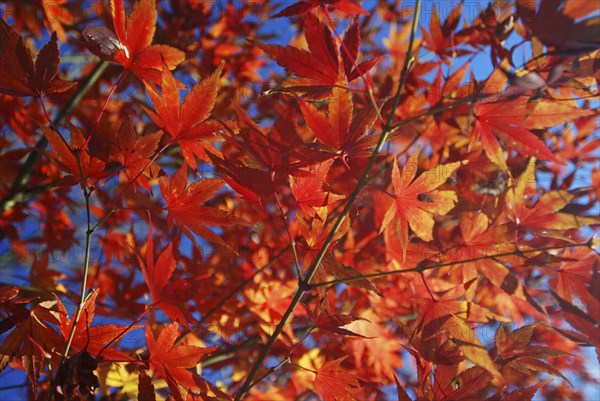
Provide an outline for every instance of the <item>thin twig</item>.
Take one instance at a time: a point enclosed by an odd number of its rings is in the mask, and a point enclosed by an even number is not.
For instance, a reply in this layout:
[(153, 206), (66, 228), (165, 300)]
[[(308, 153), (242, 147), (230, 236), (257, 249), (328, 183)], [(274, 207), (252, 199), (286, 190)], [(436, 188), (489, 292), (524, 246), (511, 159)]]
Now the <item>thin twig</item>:
[(355, 281), (409, 273), (421, 273), (425, 271), (467, 263), (471, 263), (495, 258), (511, 256), (518, 256), (518, 255), (559, 249), (583, 247), (591, 247), (592, 245), (591, 240), (585, 243), (569, 244), (524, 250), (516, 250), (511, 252), (501, 253), (456, 261), (448, 262), (434, 265), (424, 266), (417, 266), (412, 268), (399, 270), (394, 270), (363, 275), (343, 278), (320, 283), (311, 284), (309, 288), (316, 288), (335, 285)]
[(82, 145), (82, 150), (86, 149), (104, 113), (109, 102), (117, 88), (119, 84), (122, 80), (128, 71), (129, 70), (125, 69), (121, 73), (107, 95), (107, 96), (93, 125), (83, 146)]

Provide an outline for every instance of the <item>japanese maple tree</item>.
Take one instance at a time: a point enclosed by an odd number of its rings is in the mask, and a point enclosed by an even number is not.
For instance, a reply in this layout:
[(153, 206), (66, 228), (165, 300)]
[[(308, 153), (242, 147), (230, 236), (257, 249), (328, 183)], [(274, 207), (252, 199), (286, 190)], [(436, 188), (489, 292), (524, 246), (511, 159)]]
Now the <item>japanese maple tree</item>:
[(600, 379), (600, 270), (599, 242), (600, 138), (599, 131), (600, 11), (595, 1), (555, 0), (402, 2), (343, 0), (256, 1), (114, 0), (103, 2), (52, 0), (26, 1), (5, 1), (0, 10), (0, 240), (2, 244), (0, 290), (0, 397), (37, 400), (299, 400), (500, 401), (589, 399)]

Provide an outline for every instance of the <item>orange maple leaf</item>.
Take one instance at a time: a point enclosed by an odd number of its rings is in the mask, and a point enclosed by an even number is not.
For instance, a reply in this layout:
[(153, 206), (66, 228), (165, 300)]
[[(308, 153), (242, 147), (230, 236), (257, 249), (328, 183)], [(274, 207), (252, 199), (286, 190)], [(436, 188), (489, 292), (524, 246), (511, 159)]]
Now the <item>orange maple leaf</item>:
[[(394, 162), (392, 173), (392, 181), (394, 189), (394, 206), (386, 212), (379, 232), (384, 231), (396, 217), (398, 220), (392, 229), (399, 229), (403, 245), (408, 243), (408, 230), (409, 226), (419, 238), (425, 241), (431, 241), (433, 237), (434, 215), (446, 215), (454, 206), (457, 201), (456, 192), (447, 190), (436, 190), (464, 163), (458, 162), (443, 164), (422, 173), (419, 177), (415, 179), (418, 163), (418, 152), (415, 152), (408, 160), (401, 173), (398, 167), (398, 163)], [(426, 196), (428, 201), (420, 200), (420, 196)]]
[(567, 191), (552, 191), (544, 193), (532, 207), (528, 207), (527, 198), (536, 194), (535, 158), (531, 158), (525, 170), (516, 181), (515, 185), (507, 191), (506, 196), (505, 208), (507, 217), (519, 226), (538, 232), (551, 229), (562, 230), (580, 227), (595, 224), (600, 224), (600, 219), (593, 217), (580, 216), (564, 213), (557, 212), (565, 207), (575, 196)]
[[(435, 52), (441, 57), (445, 57), (452, 56), (453, 52), (456, 55), (464, 55), (470, 53), (470, 51), (464, 50), (458, 50), (454, 47), (464, 39), (462, 37), (453, 35), (454, 31), (458, 25), (461, 17), (463, 2), (454, 7), (443, 24), (441, 23), (437, 8), (434, 3), (428, 30), (422, 27), (421, 28), (426, 48)], [(447, 11), (445, 8), (443, 11)]]
[[(573, 105), (543, 100), (534, 103), (526, 101), (521, 96), (514, 99), (501, 98), (494, 100), (485, 100), (476, 104), (473, 112), (475, 119), (469, 145), (470, 149), (480, 144), (490, 160), (503, 169), (508, 172), (503, 150), (497, 137), (503, 140), (507, 148), (515, 148), (527, 156), (535, 156), (543, 160), (551, 161), (562, 164), (562, 163), (547, 146), (545, 142), (533, 133), (531, 129), (545, 129), (557, 126), (581, 117), (586, 117), (595, 114), (593, 110), (579, 108)], [(484, 93), (489, 96), (497, 96), (499, 91), (503, 89), (507, 81), (506, 73), (502, 70), (506, 66), (499, 66), (488, 79), (483, 89)]]
[(313, 217), (318, 209), (342, 197), (323, 190), (329, 170), (334, 161), (330, 159), (316, 165), (311, 168), (302, 169), (305, 173), (298, 176), (290, 175), (290, 188), (299, 208), (303, 215)]

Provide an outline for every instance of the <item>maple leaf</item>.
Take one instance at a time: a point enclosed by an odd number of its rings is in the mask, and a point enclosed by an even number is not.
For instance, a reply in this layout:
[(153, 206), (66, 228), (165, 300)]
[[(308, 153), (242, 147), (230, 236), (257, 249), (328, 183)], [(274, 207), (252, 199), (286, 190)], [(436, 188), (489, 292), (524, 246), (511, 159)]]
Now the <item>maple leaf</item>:
[(71, 26), (77, 23), (71, 12), (72, 8), (69, 4), (69, 0), (42, 0), (42, 6), (47, 21), (52, 29), (57, 32), (58, 36), (62, 42), (68, 42), (68, 37), (66, 32), (64, 26)]
[[(167, 219), (170, 227), (175, 223), (180, 227), (188, 229), (211, 243), (220, 245), (230, 249), (234, 249), (208, 228), (210, 226), (225, 227), (237, 224), (244, 224), (242, 220), (238, 219), (226, 211), (202, 205), (216, 194), (225, 183), (222, 179), (202, 179), (188, 186), (187, 179), (187, 166), (183, 165), (173, 177), (169, 179), (161, 177), (160, 184), (161, 193), (165, 199), (168, 213)], [(188, 237), (193, 238), (189, 232), (185, 232)]]
[[(259, 319), (258, 325), (263, 329), (264, 333), (261, 333), (264, 339), (265, 333), (271, 333), (273, 324), (280, 321), (289, 305), (292, 296), (295, 291), (294, 285), (289, 281), (284, 283), (274, 280), (255, 280), (255, 286), (247, 288), (244, 293), (244, 298), (248, 300), (249, 308)], [(289, 326), (285, 331), (289, 338), (294, 338), (293, 332)]]
[(475, 394), (486, 387), (492, 379), (492, 376), (485, 370), (477, 365), (458, 373), (457, 370), (458, 365), (454, 365), (437, 365), (435, 373), (435, 383), (434, 390), (436, 395), (436, 399), (445, 400), (469, 400)]
[(326, 181), (327, 175), (333, 163), (333, 159), (329, 159), (309, 169), (302, 169), (309, 174), (296, 176), (290, 175), (290, 188), (295, 199), (303, 215), (310, 217), (314, 216), (317, 209), (342, 198), (340, 196), (323, 190), (323, 186)]
[(489, 228), (489, 219), (485, 214), (477, 212), (466, 212), (461, 215), (460, 224), (460, 231), (465, 244), (447, 254), (452, 261), (458, 261), (466, 259), (483, 258), (475, 262), (464, 262), (457, 266), (463, 274), (463, 281), (468, 281), (478, 277), (479, 273), (483, 274), (493, 285), (522, 300), (526, 300), (520, 280), (505, 266), (497, 260), (490, 258), (484, 258), (492, 252), (501, 253), (496, 250), (502, 244), (501, 252), (509, 252), (516, 248), (508, 241), (513, 232), (508, 224), (499, 225)]
[(153, 82), (160, 82), (163, 65), (172, 70), (185, 59), (185, 55), (182, 51), (166, 45), (151, 45), (156, 30), (157, 14), (155, 0), (143, 0), (135, 1), (131, 13), (125, 16), (124, 0), (111, 0), (111, 12), (114, 29), (114, 33), (105, 28), (101, 31), (84, 31), (84, 36), (90, 44), (90, 50), (101, 58), (118, 63), (141, 79)]
[(396, 375), (393, 375), (396, 386), (398, 398), (398, 401), (412, 401), (410, 397), (408, 395), (406, 391), (402, 386), (398, 379), (397, 379)]
[(536, 392), (543, 386), (552, 381), (549, 379), (538, 383), (532, 386), (522, 389), (516, 390), (507, 394), (503, 397), (502, 397), (501, 401), (531, 401)]
[(140, 369), (139, 377), (138, 382), (138, 401), (156, 401), (155, 394), (155, 389), (150, 376), (146, 373), (145, 369)]
[(94, 398), (94, 391), (100, 386), (98, 378), (94, 372), (98, 367), (97, 361), (85, 350), (66, 358), (60, 366), (55, 376), (54, 399), (59, 401), (74, 399), (74, 396), (86, 397), (87, 399)]
[(552, 292), (552, 294), (556, 299), (562, 309), (561, 313), (567, 321), (578, 332), (570, 334), (570, 332), (564, 333), (567, 336), (581, 342), (595, 346), (598, 359), (600, 360), (600, 301), (597, 294), (586, 293), (580, 294), (587, 308), (588, 313)]
[(361, 314), (363, 318), (354, 321), (348, 324), (345, 328), (357, 334), (358, 338), (348, 338), (344, 340), (351, 352), (352, 357), (356, 366), (373, 373), (378, 377), (392, 379), (392, 371), (403, 364), (401, 355), (403, 342), (398, 339), (390, 328), (385, 325), (381, 318), (371, 311), (367, 310)]
[[(95, 289), (87, 297), (81, 309), (81, 314), (79, 319), (75, 328), (75, 333), (71, 345), (74, 350), (85, 351), (92, 355), (99, 357), (101, 352), (103, 357), (108, 360), (127, 361), (134, 359), (122, 352), (110, 347), (106, 347), (107, 344), (113, 342), (118, 336), (121, 337), (128, 332), (142, 327), (141, 325), (125, 326), (112, 324), (92, 326), (91, 325), (95, 315), (95, 305), (99, 290)], [(58, 297), (56, 297), (59, 315), (59, 323), (58, 327), (65, 340), (69, 338), (73, 323), (73, 319), (69, 319), (67, 311), (65, 307)]]
[[(137, 255), (138, 262), (142, 271), (145, 281), (149, 289), (152, 300), (152, 305), (157, 307), (172, 319), (186, 326), (188, 321), (194, 321), (193, 317), (179, 306), (184, 304), (183, 300), (189, 299), (194, 292), (191, 283), (187, 280), (179, 280), (169, 283), (170, 280), (177, 266), (173, 253), (173, 245), (171, 241), (167, 246), (159, 255), (155, 262), (152, 223), (150, 218), (150, 226), (147, 243), (146, 256), (146, 262), (144, 263), (139, 255)], [(195, 280), (201, 280), (207, 277), (205, 275), (195, 277)]]
[[(396, 227), (391, 228), (398, 229), (403, 244), (408, 244), (408, 230), (409, 226), (419, 238), (425, 241), (431, 241), (433, 237), (434, 215), (446, 215), (454, 206), (457, 200), (456, 192), (447, 190), (436, 190), (464, 163), (458, 162), (443, 164), (422, 173), (419, 177), (415, 179), (418, 163), (418, 152), (415, 152), (408, 160), (401, 173), (398, 167), (398, 163), (394, 161), (392, 173), (392, 182), (394, 189), (394, 206), (386, 212), (380, 229), (380, 233), (388, 227), (394, 218), (397, 218)], [(431, 200), (426, 202), (419, 199), (419, 195), (426, 195)]]
[[(355, 278), (362, 275), (360, 272), (350, 266), (344, 265), (339, 262), (332, 253), (327, 253), (322, 260), (321, 265), (324, 269), (336, 279), (342, 279), (351, 277)], [(381, 292), (377, 288), (370, 280), (365, 278), (363, 279), (357, 279), (347, 282), (346, 284), (354, 287), (366, 289), (382, 296)]]
[(458, 25), (461, 17), (463, 3), (459, 2), (450, 12), (445, 22), (441, 23), (437, 8), (434, 3), (429, 24), (429, 31), (421, 27), (421, 31), (425, 42), (425, 47), (435, 52), (441, 58), (452, 56), (469, 54), (471, 51), (456, 49), (456, 45), (459, 44), (462, 38), (454, 35), (454, 31)]
[(162, 73), (161, 88), (161, 94), (150, 84), (146, 83), (146, 89), (156, 111), (143, 107), (148, 114), (158, 126), (169, 134), (175, 142), (179, 144), (185, 161), (192, 169), (196, 169), (195, 155), (207, 163), (211, 161), (205, 151), (208, 147), (213, 154), (221, 155), (219, 151), (211, 145), (211, 141), (215, 138), (214, 134), (223, 130), (223, 126), (217, 122), (207, 120), (215, 104), (223, 64), (221, 64), (210, 77), (195, 85), (190, 92), (186, 94), (183, 103), (180, 102), (179, 83), (168, 69), (164, 69)]
[(506, 192), (505, 210), (508, 218), (513, 221), (520, 227), (524, 227), (536, 232), (541, 232), (545, 230), (562, 230), (586, 226), (587, 225), (600, 224), (600, 219), (593, 217), (578, 216), (564, 213), (557, 212), (564, 208), (575, 196), (566, 191), (549, 191), (540, 196), (537, 202), (531, 208), (527, 206), (526, 199), (536, 193), (535, 164), (535, 158), (531, 158), (525, 170), (517, 179), (513, 187)]
[(466, 357), (489, 372), (495, 377), (500, 378), (500, 374), (488, 352), (475, 335), (468, 322), (477, 322), (488, 323), (494, 321), (510, 321), (508, 319), (493, 313), (487, 309), (473, 302), (462, 299), (473, 285), (475, 280), (471, 281), (451, 288), (440, 296), (416, 299), (420, 313), (412, 333), (408, 333), (412, 343), (426, 360), (442, 364), (454, 364)]
[(285, 16), (290, 17), (292, 16), (303, 15), (320, 6), (323, 7), (330, 7), (347, 14), (354, 15), (368, 15), (370, 14), (354, 1), (350, 0), (308, 0), (306, 1), (301, 1), (294, 3), (275, 14), (273, 17), (281, 17)]
[(271, 45), (258, 43), (259, 47), (280, 65), (290, 73), (296, 74), (298, 78), (287, 78), (282, 84), (282, 90), (289, 90), (303, 92), (307, 92), (316, 98), (321, 98), (340, 80), (340, 73), (345, 72), (348, 82), (352, 82), (375, 66), (383, 57), (367, 60), (353, 68), (359, 51), (351, 49), (360, 49), (360, 33), (356, 22), (350, 27), (343, 44), (341, 53), (346, 55), (340, 58), (340, 52), (335, 42), (330, 29), (311, 14), (307, 13), (303, 16), (304, 22), (304, 31), (309, 48), (309, 51), (290, 46)]
[(569, 353), (544, 346), (536, 345), (531, 344), (532, 338), (535, 332), (536, 324), (531, 324), (519, 328), (507, 334), (503, 325), (500, 325), (495, 335), (495, 342), (497, 349), (500, 363), (506, 368), (511, 369), (516, 372), (525, 373), (535, 377), (538, 372), (548, 373), (562, 378), (570, 384), (568, 379), (558, 370), (550, 364), (543, 361), (541, 359), (560, 356), (572, 356)]
[[(376, 112), (370, 107), (366, 107), (357, 113), (353, 115), (353, 105), (350, 91), (342, 87), (337, 86), (332, 89), (328, 105), (328, 112), (325, 118), (313, 105), (303, 99), (298, 99), (300, 109), (309, 127), (324, 146), (316, 146), (317, 150), (330, 154), (330, 158), (338, 158), (346, 162), (348, 157), (353, 156), (365, 157), (370, 155), (370, 148), (375, 146), (377, 137), (364, 135), (371, 128), (376, 118)], [(339, 86), (345, 86), (344, 82), (340, 82)]]
[(576, 294), (585, 294), (592, 279), (592, 271), (597, 270), (600, 260), (598, 254), (589, 254), (586, 248), (578, 248), (570, 252), (566, 251), (562, 256), (567, 259), (556, 268), (556, 277), (551, 279), (550, 283), (551, 288), (555, 288), (558, 295), (568, 302), (572, 302)]
[(473, 330), (461, 319), (452, 315), (445, 323), (442, 330), (446, 332), (449, 338), (451, 343), (455, 344), (460, 350), (462, 354), (472, 362), (484, 369), (499, 381), (503, 381), (502, 376), (495, 362), (491, 357), (488, 351), (476, 336)]
[(135, 179), (140, 180), (143, 187), (148, 190), (150, 189), (147, 179), (140, 174), (150, 165), (150, 161), (157, 147), (162, 136), (162, 132), (158, 131), (144, 136), (138, 135), (133, 126), (131, 119), (127, 119), (120, 127), (110, 139), (111, 143), (109, 158), (118, 163), (125, 169), (124, 177), (128, 181)]
[[(90, 156), (89, 151), (87, 147), (83, 150), (86, 140), (80, 128), (70, 123), (71, 138), (70, 136), (71, 148), (65, 142), (57, 132), (45, 126), (41, 125), (39, 126), (53, 151), (50, 156), (64, 172), (70, 175), (67, 179), (66, 183), (72, 185), (80, 182), (82, 178), (88, 181), (93, 181), (107, 177), (109, 174), (104, 171), (105, 167), (105, 162), (94, 156)], [(77, 157), (74, 152), (79, 152)]]
[(47, 301), (37, 305), (32, 309), (26, 312), (19, 319), (13, 331), (6, 336), (0, 348), (0, 371), (4, 370), (10, 361), (18, 363), (27, 375), (34, 391), (37, 390), (38, 381), (45, 359), (49, 356), (48, 351), (60, 348), (65, 345), (59, 334), (54, 330), (50, 324), (56, 324), (58, 320), (55, 312), (51, 310), (55, 302)]
[[(300, 136), (294, 126), (291, 127), (286, 119), (280, 119), (268, 130), (260, 126), (255, 122), (240, 108), (236, 106), (238, 134), (229, 129), (224, 135), (227, 142), (237, 152), (233, 155), (238, 157), (230, 157), (223, 160), (214, 155), (210, 155), (212, 162), (218, 169), (223, 170), (223, 179), (237, 192), (248, 200), (265, 204), (272, 200), (277, 188), (287, 185), (288, 174), (302, 177), (307, 175), (305, 166), (315, 163), (314, 159), (309, 154), (309, 149)], [(292, 109), (288, 115), (292, 119)]]
[(472, 302), (459, 299), (465, 296), (466, 291), (473, 285), (474, 279), (466, 283), (457, 285), (444, 292), (444, 294), (435, 298), (417, 298), (416, 301), (419, 305), (422, 311), (417, 322), (417, 328), (425, 330), (427, 325), (434, 326), (445, 318), (451, 316), (473, 322), (479, 322), (488, 323), (492, 321), (509, 321)]
[[(541, 100), (529, 103), (518, 97), (512, 100), (501, 98), (497, 101), (485, 100), (477, 103), (473, 112), (475, 119), (468, 149), (481, 145), (489, 159), (504, 170), (508, 171), (502, 148), (496, 137), (503, 139), (506, 146), (517, 149), (526, 156), (532, 156), (557, 163), (562, 163), (547, 146), (544, 141), (534, 134), (530, 129), (545, 129), (560, 125), (578, 118), (592, 115), (594, 111), (547, 100)], [(498, 91), (504, 88), (507, 80), (500, 64), (488, 79), (482, 91), (488, 95), (498, 95)]]
[(332, 315), (318, 307), (316, 311), (313, 311), (304, 305), (309, 317), (314, 323), (315, 328), (318, 328), (317, 337), (321, 332), (330, 333), (335, 333), (341, 335), (363, 337), (368, 338), (343, 327), (357, 320), (367, 320), (361, 317), (350, 315)]
[[(329, 223), (325, 224), (327, 220), (327, 212), (326, 208), (321, 208), (316, 218), (312, 220), (312, 224), (310, 225), (303, 219), (299, 220), (299, 229), (303, 238), (305, 239), (306, 244), (298, 244), (299, 248), (305, 250), (306, 252), (301, 265), (306, 269), (314, 260), (321, 248), (324, 244), (326, 239), (333, 227), (335, 221), (329, 221)], [(345, 219), (341, 226), (336, 232), (331, 242), (330, 248), (349, 231), (351, 226), (350, 219)]]
[(55, 31), (51, 36), (50, 40), (40, 51), (34, 64), (31, 52), (20, 35), (2, 19), (0, 18), (0, 62), (3, 66), (0, 78), (0, 93), (16, 96), (32, 96), (39, 97), (49, 94), (55, 94), (65, 92), (77, 84), (76, 82), (65, 81), (58, 78), (60, 56)]
[(322, 366), (315, 371), (314, 387), (316, 392), (320, 396), (326, 401), (353, 401), (356, 399), (353, 393), (355, 389), (360, 387), (356, 377), (339, 365), (348, 357), (343, 357), (338, 359), (330, 361), (326, 361)]
[(171, 392), (171, 396), (178, 401), (183, 401), (183, 395), (180, 386), (187, 390), (201, 390), (199, 386), (208, 387), (204, 380), (199, 377), (188, 369), (195, 368), (198, 363), (215, 351), (218, 347), (210, 347), (204, 348), (186, 345), (175, 346), (175, 342), (180, 334), (178, 324), (174, 322), (163, 328), (156, 339), (149, 325), (146, 325), (146, 340), (150, 354), (149, 361), (150, 366), (158, 376), (166, 381)]
[(600, 24), (596, 14), (599, 6), (591, 2), (568, 1), (564, 0), (552, 1), (542, 1), (540, 7), (536, 9), (535, 5), (525, 0), (517, 0), (517, 12), (526, 27), (546, 46), (552, 46), (561, 51), (575, 50), (583, 53), (600, 48), (600, 41), (598, 35)]

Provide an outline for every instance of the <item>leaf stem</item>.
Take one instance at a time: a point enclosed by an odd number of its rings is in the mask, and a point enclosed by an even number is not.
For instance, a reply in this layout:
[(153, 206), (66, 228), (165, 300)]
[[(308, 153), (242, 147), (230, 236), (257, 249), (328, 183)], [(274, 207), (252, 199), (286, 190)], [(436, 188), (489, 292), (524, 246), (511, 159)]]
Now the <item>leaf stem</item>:
[(66, 147), (70, 150), (71, 150), (71, 146), (70, 145), (64, 138), (52, 120), (48, 112), (45, 103), (44, 98), (41, 94), (38, 98), (44, 114), (50, 126), (50, 128), (56, 132)]
[(109, 102), (117, 88), (120, 83), (126, 74), (128, 70), (126, 69), (121, 72), (116, 81), (110, 90), (107, 96), (93, 125), (81, 150), (87, 149), (87, 147), (107, 107)]
[(394, 115), (394, 110), (398, 106), (412, 57), (412, 51), (418, 23), (421, 1), (417, 0), (415, 9), (407, 55), (403, 69), (401, 73), (401, 77), (389, 118), (383, 129), (377, 145), (370, 158), (368, 164), (355, 188), (349, 197), (345, 206), (338, 218), (315, 259), (308, 270), (304, 280), (300, 280), (300, 284), (286, 311), (257, 358), (246, 378), (235, 397), (235, 401), (240, 401), (247, 392), (263, 362), (283, 330), (298, 303), (302, 297), (310, 288), (310, 283), (335, 236), (361, 191), (368, 181), (370, 172), (379, 154), (389, 135)]

